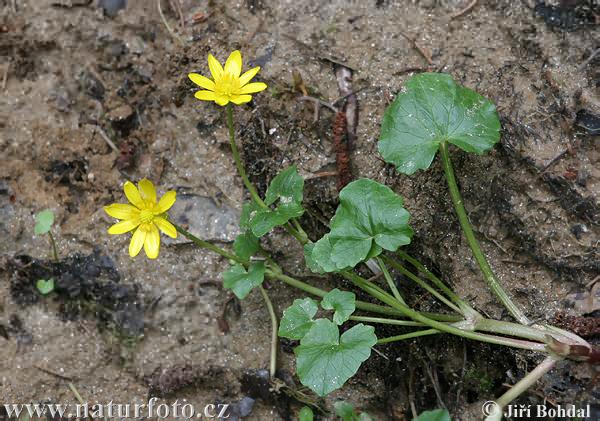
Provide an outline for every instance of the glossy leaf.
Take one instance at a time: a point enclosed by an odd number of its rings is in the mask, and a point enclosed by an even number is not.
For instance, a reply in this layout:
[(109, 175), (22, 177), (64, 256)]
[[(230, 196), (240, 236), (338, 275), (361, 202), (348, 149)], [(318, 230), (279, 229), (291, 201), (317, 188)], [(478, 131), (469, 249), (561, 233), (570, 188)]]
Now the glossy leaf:
[(247, 202), (242, 205), (242, 210), (240, 216), (239, 225), (242, 230), (250, 229), (250, 220), (253, 214), (258, 209), (258, 205), (253, 202)]
[(323, 298), (321, 302), (321, 307), (326, 310), (334, 310), (333, 321), (338, 325), (344, 324), (355, 310), (355, 294), (347, 291), (342, 291), (336, 288), (327, 293)]
[(228, 270), (223, 273), (224, 287), (232, 290), (239, 299), (244, 299), (252, 290), (263, 282), (265, 270), (264, 262), (255, 262), (250, 265), (248, 272), (241, 264), (233, 264)]
[(300, 217), (305, 212), (301, 204), (295, 203), (290, 203), (288, 204), (280, 204), (275, 210), (267, 209), (258, 210), (250, 222), (253, 234), (258, 237), (265, 235), (277, 226), (283, 225), (293, 218)]
[(293, 304), (284, 311), (280, 324), (278, 334), (281, 337), (298, 340), (302, 339), (311, 328), (314, 323), (313, 319), (318, 309), (317, 302), (310, 298), (294, 300)]
[(268, 205), (275, 203), (278, 199), (284, 203), (294, 202), (301, 203), (303, 199), (304, 179), (298, 174), (296, 166), (292, 165), (279, 173), (271, 182), (267, 190), (265, 197), (265, 203)]
[(447, 141), (468, 152), (482, 154), (492, 148), (500, 139), (500, 123), (494, 104), (473, 90), (463, 87), (455, 82), (450, 75), (439, 73), (424, 73), (413, 76), (406, 82), (405, 89), (386, 110), (383, 119), (379, 144), (379, 151), (386, 162), (394, 164), (400, 173), (411, 174), (420, 169), (425, 169), (430, 166), (441, 142)]
[(250, 209), (249, 224), (255, 236), (260, 237), (264, 235), (277, 226), (283, 225), (293, 218), (299, 217), (305, 212), (302, 207), (304, 180), (298, 173), (295, 165), (285, 169), (272, 180), (267, 190), (265, 198), (265, 204), (269, 206), (277, 204), (276, 209)]
[(338, 268), (331, 258), (332, 246), (330, 240), (330, 235), (326, 234), (319, 240), (315, 243), (305, 245), (305, 258), (307, 265), (311, 271), (318, 273), (333, 272), (349, 268), (348, 265), (342, 268)]
[(323, 396), (339, 388), (351, 377), (357, 372), (361, 364), (370, 356), (371, 348), (377, 341), (373, 327), (360, 324), (353, 327), (340, 336), (338, 326), (327, 319), (318, 319), (302, 339), (299, 346), (294, 349), (297, 359), (296, 363), (297, 373), (302, 383), (319, 395)]
[(233, 244), (233, 249), (236, 255), (245, 260), (249, 260), (259, 249), (259, 240), (252, 232), (248, 231), (237, 236)]
[(394, 251), (399, 247), (410, 243), (413, 232), (408, 223), (410, 215), (404, 208), (402, 198), (386, 186), (368, 179), (359, 179), (347, 185), (340, 193), (340, 203), (332, 220), (330, 233), (317, 242), (312, 250), (312, 258), (325, 272), (332, 272), (354, 267), (358, 263), (379, 255), (383, 249)]

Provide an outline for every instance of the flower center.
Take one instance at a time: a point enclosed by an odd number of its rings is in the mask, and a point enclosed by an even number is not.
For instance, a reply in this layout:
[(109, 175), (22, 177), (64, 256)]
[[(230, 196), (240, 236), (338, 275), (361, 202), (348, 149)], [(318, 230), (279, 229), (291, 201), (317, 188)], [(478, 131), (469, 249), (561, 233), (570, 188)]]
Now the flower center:
[(151, 223), (154, 218), (155, 214), (151, 210), (145, 209), (140, 211), (140, 219), (142, 223)]
[(239, 80), (234, 76), (225, 72), (215, 83), (215, 91), (219, 94), (225, 95), (229, 96), (237, 94), (237, 91), (239, 91)]

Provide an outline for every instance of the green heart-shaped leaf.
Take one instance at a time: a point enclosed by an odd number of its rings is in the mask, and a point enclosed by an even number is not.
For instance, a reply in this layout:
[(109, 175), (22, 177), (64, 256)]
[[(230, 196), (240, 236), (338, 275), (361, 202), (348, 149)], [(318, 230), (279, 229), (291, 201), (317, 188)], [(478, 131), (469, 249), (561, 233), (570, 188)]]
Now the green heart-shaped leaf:
[(281, 172), (272, 180), (267, 190), (265, 198), (265, 204), (271, 206), (278, 201), (276, 209), (249, 209), (249, 224), (255, 236), (260, 237), (264, 235), (277, 226), (283, 225), (293, 218), (300, 217), (304, 212), (302, 205), (303, 195), (304, 179), (298, 174), (296, 166), (292, 165)]
[(241, 229), (250, 229), (250, 220), (253, 214), (259, 209), (258, 205), (254, 202), (247, 202), (242, 205), (242, 210), (240, 216), (239, 225)]
[(36, 215), (36, 223), (34, 229), (34, 234), (37, 235), (48, 233), (53, 225), (55, 216), (53, 210), (47, 209), (40, 212)]
[(321, 307), (326, 310), (335, 310), (333, 317), (333, 321), (338, 325), (340, 325), (347, 321), (351, 315), (355, 310), (355, 294), (347, 291), (342, 291), (336, 288), (327, 293), (323, 298), (321, 302)]
[(245, 260), (250, 259), (259, 249), (259, 240), (252, 232), (248, 231), (237, 236), (233, 244), (233, 249), (236, 255)]
[(289, 221), (292, 218), (300, 217), (305, 212), (301, 204), (292, 202), (288, 204), (280, 204), (275, 210), (267, 209), (261, 209), (256, 212), (250, 223), (254, 235), (260, 237), (266, 234), (274, 228), (274, 227), (283, 225)]
[(53, 278), (47, 279), (49, 280), (39, 279), (36, 283), (36, 287), (40, 294), (45, 295), (46, 295), (54, 291), (55, 287), (55, 283)]
[(260, 285), (264, 279), (265, 267), (264, 262), (255, 262), (250, 265), (248, 272), (241, 264), (233, 264), (228, 270), (223, 273), (224, 287), (232, 290), (239, 299), (243, 299), (250, 293), (252, 289)]
[(279, 173), (271, 182), (267, 190), (265, 197), (265, 202), (268, 206), (274, 203), (279, 199), (283, 203), (288, 203), (292, 202), (301, 203), (303, 199), (303, 195), (304, 179), (298, 174), (296, 166), (292, 165)]
[(394, 251), (399, 247), (410, 243), (413, 232), (408, 223), (410, 215), (404, 208), (402, 198), (386, 186), (368, 179), (359, 179), (347, 185), (340, 193), (340, 203), (331, 222), (331, 231), (313, 246), (311, 259), (326, 272), (332, 272), (354, 267), (358, 263), (379, 255), (383, 249)]
[(279, 336), (297, 340), (302, 339), (312, 326), (314, 322), (313, 318), (317, 312), (318, 306), (316, 302), (310, 298), (306, 298), (304, 299), (298, 299), (294, 300), (293, 304), (284, 311), (280, 324), (278, 334)]
[(394, 164), (399, 172), (412, 175), (417, 169), (425, 169), (430, 166), (441, 142), (447, 141), (466, 151), (481, 154), (491, 149), (500, 137), (500, 124), (494, 104), (476, 92), (456, 84), (450, 75), (439, 73), (424, 73), (413, 76), (406, 83), (405, 88), (384, 113), (379, 144), (379, 151), (386, 162)]
[(353, 327), (340, 336), (337, 325), (327, 319), (318, 319), (302, 339), (299, 346), (294, 349), (297, 359), (296, 363), (297, 373), (302, 383), (320, 396), (323, 396), (339, 388), (358, 371), (362, 362), (369, 358), (372, 346), (377, 342), (373, 327), (360, 324)]

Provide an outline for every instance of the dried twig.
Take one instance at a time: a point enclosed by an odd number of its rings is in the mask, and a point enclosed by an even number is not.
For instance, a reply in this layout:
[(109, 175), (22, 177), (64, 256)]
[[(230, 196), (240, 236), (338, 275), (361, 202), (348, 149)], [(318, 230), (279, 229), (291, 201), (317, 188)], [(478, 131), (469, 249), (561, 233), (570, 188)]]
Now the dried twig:
[(561, 152), (553, 158), (542, 168), (540, 172), (542, 173), (546, 172), (549, 168), (559, 161), (569, 150), (568, 148)]
[(170, 35), (178, 42), (183, 46), (184, 44), (183, 40), (179, 37), (179, 35), (175, 33), (173, 29), (171, 28), (162, 11), (161, 4), (161, 0), (157, 0), (157, 5), (158, 11), (162, 21)]
[(474, 0), (465, 7), (457, 12), (453, 13), (450, 17), (450, 19), (455, 19), (461, 16), (462, 16), (468, 12), (476, 5), (478, 0)]
[(169, 0), (172, 9), (177, 12), (178, 15), (180, 20), (180, 25), (182, 29), (185, 27), (185, 21), (180, 2), (180, 0)]
[(73, 381), (73, 378), (71, 377), (66, 376), (52, 371), (37, 365), (34, 365), (35, 368), (45, 373), (53, 376), (66, 381)]
[(10, 67), (10, 63), (7, 63), (5, 67), (4, 74), (2, 80), (2, 90), (4, 91), (6, 89), (9, 71)]
[(590, 54), (590, 56), (579, 66), (577, 70), (580, 71), (584, 69), (594, 58), (600, 54), (600, 48), (598, 48)]
[(431, 54), (425, 49), (418, 45), (415, 39), (409, 36), (405, 33), (401, 31), (399, 31), (402, 36), (409, 41), (412, 45), (422, 56), (427, 61), (429, 65), (433, 65), (433, 61), (431, 57)]
[(100, 126), (94, 125), (95, 129), (109, 146), (110, 148), (118, 154), (120, 154), (120, 150), (119, 149), (114, 143), (107, 135)]
[(310, 96), (302, 96), (297, 99), (300, 101), (309, 101), (314, 103), (314, 119), (313, 117), (314, 122), (317, 122), (319, 118), (319, 112), (320, 106), (323, 106), (330, 109), (331, 110), (335, 113), (339, 111), (337, 108), (330, 104), (324, 101), (314, 97)]

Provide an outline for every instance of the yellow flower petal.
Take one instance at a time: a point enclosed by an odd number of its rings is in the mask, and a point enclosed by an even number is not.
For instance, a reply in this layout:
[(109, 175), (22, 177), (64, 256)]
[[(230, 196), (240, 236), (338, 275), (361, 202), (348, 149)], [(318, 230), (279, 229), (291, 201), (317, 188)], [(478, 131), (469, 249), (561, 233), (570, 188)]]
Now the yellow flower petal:
[(238, 105), (249, 102), (252, 100), (252, 96), (250, 95), (238, 95), (231, 98), (231, 102)]
[(264, 90), (268, 87), (265, 83), (261, 82), (254, 82), (256, 83), (251, 83), (247, 84), (240, 89), (239, 93), (242, 94), (251, 94), (259, 92)]
[(242, 67), (242, 58), (241, 54), (239, 50), (234, 50), (230, 55), (227, 60), (225, 64), (224, 71), (229, 74), (235, 76), (236, 78), (240, 76)]
[(223, 73), (223, 69), (221, 65), (215, 57), (211, 54), (209, 54), (208, 57), (208, 66), (214, 80), (217, 80)]
[(215, 93), (211, 91), (207, 90), (200, 90), (202, 91), (198, 91), (195, 93), (195, 97), (200, 100), (210, 101), (214, 101), (215, 99)]
[(139, 191), (135, 185), (127, 180), (124, 185), (124, 191), (126, 196), (130, 203), (140, 209), (144, 207), (143, 201)]
[(160, 248), (160, 235), (157, 227), (153, 224), (149, 224), (148, 230), (145, 237), (144, 244), (144, 249), (146, 254), (148, 258), (152, 259), (156, 259), (158, 256)]
[(110, 216), (121, 220), (134, 219), (139, 217), (140, 210), (134, 206), (127, 204), (112, 204), (104, 207), (104, 211)]
[(214, 100), (218, 105), (223, 106), (227, 105), (229, 101), (229, 97), (225, 95), (220, 95), (216, 94)]
[(160, 214), (165, 212), (167, 211), (172, 207), (176, 200), (176, 192), (174, 191), (167, 191), (161, 198), (157, 205), (156, 212)]
[(119, 222), (113, 225), (108, 229), (108, 233), (113, 235), (126, 233), (136, 228), (140, 223), (139, 217), (134, 219), (130, 219)]
[(156, 191), (154, 186), (152, 182), (145, 178), (140, 180), (138, 184), (139, 189), (142, 199), (152, 203), (156, 203)]
[(146, 231), (145, 226), (140, 226), (133, 234), (130, 242), (129, 249), (129, 256), (133, 257), (137, 256), (142, 248), (145, 242), (146, 235)]
[(160, 217), (156, 217), (153, 221), (160, 230), (161, 231), (168, 236), (172, 238), (177, 238), (177, 231), (175, 227), (170, 222), (165, 219)]
[(259, 72), (261, 66), (257, 66), (247, 71), (241, 75), (239, 81), (241, 86), (245, 85), (250, 82), (255, 75)]
[(188, 76), (191, 81), (197, 85), (205, 89), (209, 90), (214, 91), (215, 87), (215, 83), (211, 80), (206, 77), (196, 73), (189, 73)]

